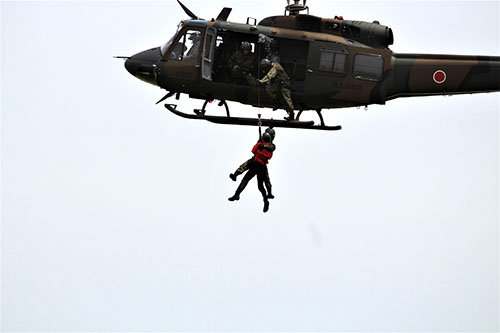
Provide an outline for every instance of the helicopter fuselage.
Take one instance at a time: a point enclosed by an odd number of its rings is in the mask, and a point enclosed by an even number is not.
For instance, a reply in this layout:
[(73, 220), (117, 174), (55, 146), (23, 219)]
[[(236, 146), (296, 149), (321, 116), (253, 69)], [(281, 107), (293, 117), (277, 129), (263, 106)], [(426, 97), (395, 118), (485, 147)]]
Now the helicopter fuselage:
[[(207, 100), (213, 99), (237, 102), (258, 107), (276, 107), (276, 101), (267, 93), (265, 85), (258, 84), (257, 80), (266, 74), (260, 64), (261, 59), (266, 58), (280, 62), (290, 78), (293, 104), (296, 110), (312, 110), (381, 104), (398, 97), (461, 94), (500, 91), (500, 57), (414, 54), (396, 54), (387, 47), (393, 42), (392, 30), (379, 24), (338, 19), (323, 19), (308, 15), (270, 17), (257, 24), (242, 24), (223, 21), (188, 20), (181, 22), (175, 35), (165, 45), (139, 53), (126, 60), (125, 66), (130, 73), (140, 79), (172, 92), (188, 94), (192, 98)], [(251, 43), (255, 66), (250, 71), (243, 74), (254, 79), (243, 80), (234, 78), (234, 69), (229, 66), (231, 56), (239, 52), (243, 42)]]

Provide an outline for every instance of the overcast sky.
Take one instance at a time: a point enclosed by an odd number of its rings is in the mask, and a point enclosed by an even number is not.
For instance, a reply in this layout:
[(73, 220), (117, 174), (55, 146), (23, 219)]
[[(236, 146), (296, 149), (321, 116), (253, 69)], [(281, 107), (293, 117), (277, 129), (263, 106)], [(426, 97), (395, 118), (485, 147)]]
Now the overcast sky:
[[(268, 167), (276, 197), (265, 215), (255, 180), (250, 183), (238, 202), (227, 202), (237, 185), (227, 176), (249, 157), (258, 134), (256, 128), (220, 125), (178, 118), (155, 103), (165, 92), (132, 77), (115, 55), (126, 56), (166, 43), (185, 14), (174, 0), (153, 2), (1, 2), (1, 331), (499, 331), (499, 93), (402, 99), (363, 109), (324, 110), (325, 122), (344, 126), (340, 132), (277, 129), (276, 152)], [(309, 0), (310, 14), (326, 17), (341, 15), (346, 19), (381, 22), (394, 30), (393, 52), (488, 55), (499, 56), (499, 2), (395, 2), (324, 1)], [(225, 6), (233, 7), (229, 21), (245, 22), (247, 15), (258, 19), (283, 13), (285, 1), (215, 1), (187, 0), (183, 1), (195, 14), (210, 20)], [(259, 110), (230, 103), (233, 114), (254, 117)], [(202, 102), (181, 96), (179, 110), (199, 108)]]

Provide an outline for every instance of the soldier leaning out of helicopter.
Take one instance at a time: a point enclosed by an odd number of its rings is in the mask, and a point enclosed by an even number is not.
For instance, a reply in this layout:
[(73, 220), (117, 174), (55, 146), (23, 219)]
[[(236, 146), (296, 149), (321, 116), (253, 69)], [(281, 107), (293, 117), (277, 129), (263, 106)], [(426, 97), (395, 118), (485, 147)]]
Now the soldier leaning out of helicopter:
[[(234, 181), (236, 181), (238, 176), (242, 174), (249, 169), (252, 164), (255, 158), (253, 157), (241, 164), (235, 172), (230, 174), (230, 178)], [(274, 199), (274, 195), (272, 193), (272, 185), (270, 179), (268, 170), (266, 164), (264, 175), (264, 184), (267, 191), (267, 199)], [(265, 146), (263, 148), (273, 153), (276, 148), (275, 144), (273, 143), (275, 136), (275, 132), (273, 128), (269, 127), (264, 131), (271, 136), (270, 142)], [(260, 137), (258, 142), (265, 141), (263, 137)]]
[(291, 96), (291, 84), (289, 76), (279, 62), (270, 60), (264, 57), (261, 62), (261, 66), (267, 73), (264, 78), (259, 80), (260, 83), (267, 83), (266, 89), (266, 93), (274, 100), (277, 107), (283, 105), (288, 114), (287, 120), (294, 120), (294, 108)]
[(229, 58), (228, 63), (231, 74), (231, 78), (234, 83), (239, 84), (246, 84), (256, 86), (258, 81), (252, 76), (252, 74), (255, 68), (256, 60), (255, 54), (251, 51), (252, 47), (250, 43), (245, 41), (241, 43), (240, 50), (238, 50)]

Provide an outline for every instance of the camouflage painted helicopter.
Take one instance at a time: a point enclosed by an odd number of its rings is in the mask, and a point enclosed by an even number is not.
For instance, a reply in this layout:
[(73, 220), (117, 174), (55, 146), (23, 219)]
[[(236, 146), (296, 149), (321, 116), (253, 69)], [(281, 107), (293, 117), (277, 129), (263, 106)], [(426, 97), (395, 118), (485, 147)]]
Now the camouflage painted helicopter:
[[(268, 17), (257, 23), (256, 19), (248, 18), (246, 24), (235, 23), (227, 21), (232, 8), (224, 8), (215, 20), (203, 20), (177, 0), (190, 19), (181, 21), (174, 36), (164, 45), (141, 52), (126, 58), (125, 67), (135, 77), (169, 91), (157, 104), (175, 95), (177, 100), (182, 92), (192, 98), (204, 100), (203, 107), (192, 114), (180, 112), (175, 104), (164, 104), (167, 109), (179, 116), (191, 119), (202, 119), (221, 124), (252, 125), (329, 130), (339, 130), (341, 126), (326, 126), (321, 113), (322, 109), (366, 106), (370, 104), (384, 104), (388, 101), (400, 97), (421, 96), (492, 92), (500, 90), (500, 56), (431, 55), (427, 54), (398, 54), (388, 49), (394, 40), (392, 30), (376, 21), (370, 22), (345, 20), (341, 17), (326, 19), (310, 15), (305, 1), (295, 0), (292, 5), (289, 0), (284, 15)], [(294, 120), (279, 120), (235, 117), (230, 116), (227, 100), (258, 107), (282, 108), (283, 104), (268, 94), (264, 86), (247, 81), (235, 80), (227, 62), (230, 56), (238, 52), (243, 44), (251, 47), (255, 65), (248, 76), (258, 79), (265, 75), (259, 64), (265, 58), (281, 64), (290, 78), (293, 106), (298, 113)], [(212, 116), (206, 114), (206, 104), (219, 99), (219, 106), (225, 106), (226, 116)], [(320, 125), (315, 125), (313, 121), (300, 121), (300, 114), (307, 109), (316, 111), (320, 119)]]

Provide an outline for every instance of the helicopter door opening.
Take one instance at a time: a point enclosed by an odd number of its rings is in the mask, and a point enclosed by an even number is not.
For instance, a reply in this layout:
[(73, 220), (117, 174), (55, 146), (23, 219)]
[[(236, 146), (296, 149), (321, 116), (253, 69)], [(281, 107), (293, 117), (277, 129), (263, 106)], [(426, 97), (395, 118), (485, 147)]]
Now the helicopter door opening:
[(209, 27), (206, 32), (204, 43), (202, 58), (202, 78), (207, 80), (212, 81), (212, 70), (215, 53), (214, 51), (217, 32), (215, 28)]

